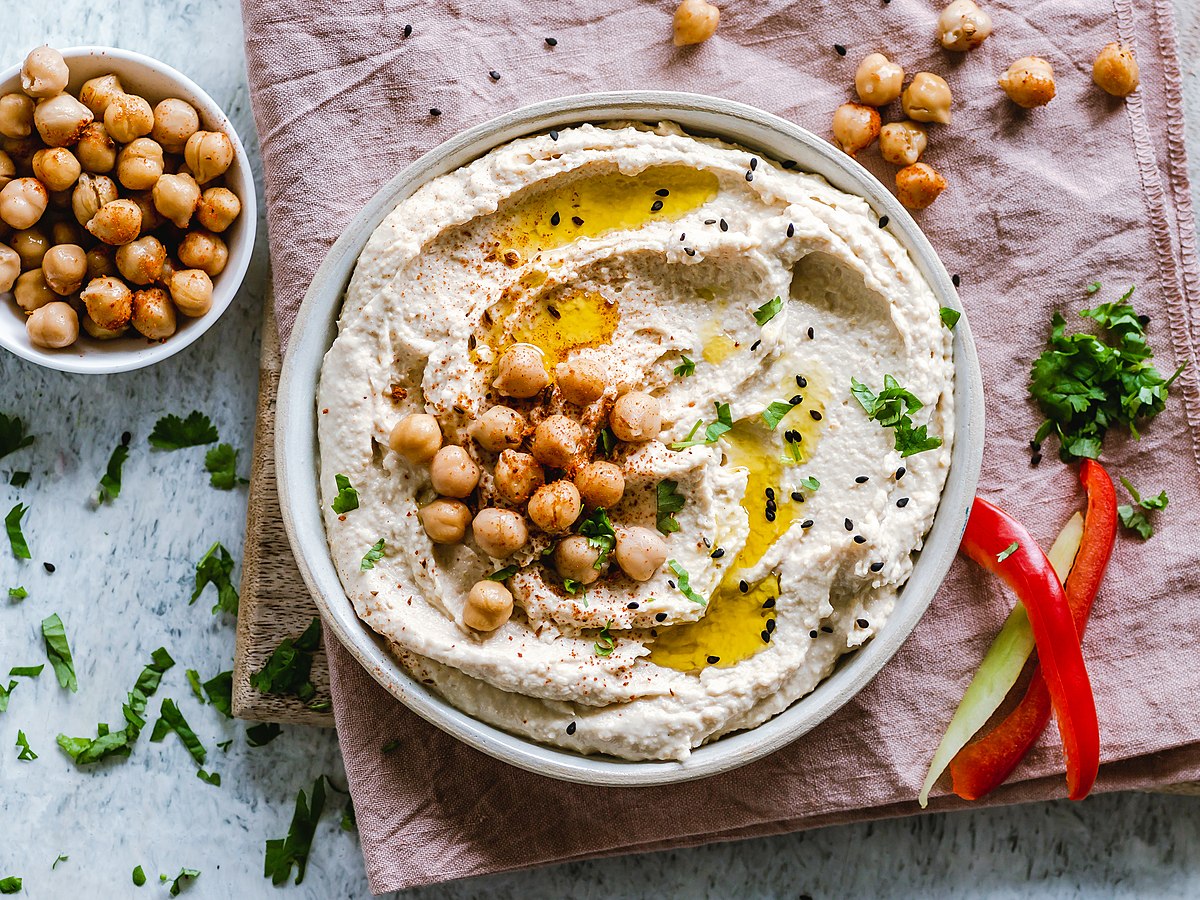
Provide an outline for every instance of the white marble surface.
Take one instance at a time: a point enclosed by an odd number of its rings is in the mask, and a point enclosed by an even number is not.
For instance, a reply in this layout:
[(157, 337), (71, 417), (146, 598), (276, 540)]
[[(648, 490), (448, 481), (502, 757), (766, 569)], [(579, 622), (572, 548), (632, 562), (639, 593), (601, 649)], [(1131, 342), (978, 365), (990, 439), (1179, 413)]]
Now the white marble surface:
[[(152, 454), (145, 439), (159, 415), (198, 408), (211, 416), (226, 440), (245, 450), (251, 439), (265, 265), (262, 252), (239, 299), (202, 341), (153, 370), (106, 378), (59, 375), (6, 355), (0, 357), (1, 411), (15, 412), (32, 423), (38, 442), (0, 463), (0, 472), (30, 468), (34, 480), (23, 490), (0, 485), (0, 512), (20, 500), (30, 505), (26, 529), (35, 560), (23, 564), (0, 552), (0, 588), (24, 583), (31, 597), (15, 606), (0, 593), (0, 670), (44, 661), (37, 623), (54, 610), (64, 618), (79, 672), (79, 694), (61, 691), (48, 668), (36, 682), (22, 681), (0, 721), (0, 876), (21, 875), (32, 898), (167, 896), (155, 877), (188, 866), (203, 872), (184, 896), (201, 899), (276, 896), (262, 873), (264, 840), (285, 835), (296, 791), (322, 773), (344, 780), (333, 733), (293, 727), (267, 748), (247, 748), (242, 726), (195, 702), (183, 676), (188, 667), (207, 677), (232, 665), (233, 621), (209, 615), (210, 600), (187, 606), (194, 564), (215, 539), (238, 553), (244, 528), (245, 493), (212, 490), (202, 472), (202, 450)], [(636, 897), (1019, 896), (1200, 897), (1200, 799), (1151, 795), (1119, 796), (905, 819), (652, 855), (582, 863), (413, 891), (420, 898)], [(36, 44), (114, 44), (160, 57), (195, 79), (229, 110), (248, 145), (253, 143), (236, 0), (61, 0), (52, 4), (6, 4), (0, 19), (0, 61), (10, 65)], [(174, 698), (210, 751), (224, 786), (213, 788), (193, 777), (194, 766), (176, 739), (152, 745), (144, 735), (132, 756), (81, 773), (53, 744), (56, 733), (91, 734), (97, 721), (119, 721), (121, 704), (151, 650), (164, 644), (177, 661), (158, 694)], [(367, 896), (356, 836), (337, 830), (341, 799), (332, 794), (303, 885), (281, 888), (287, 896), (323, 898)], [(1184, 43), (1194, 180), (1200, 158), (1200, 13), (1193, 0), (1176, 0)], [(93, 511), (87, 500), (123, 430), (135, 435), (122, 496), (111, 506)], [(39, 760), (16, 762), (16, 729), (23, 728)], [(140, 863), (152, 881), (139, 891), (131, 886), (130, 871)], [(214, 745), (231, 737), (235, 743), (225, 755)], [(51, 870), (59, 853), (70, 857)]]

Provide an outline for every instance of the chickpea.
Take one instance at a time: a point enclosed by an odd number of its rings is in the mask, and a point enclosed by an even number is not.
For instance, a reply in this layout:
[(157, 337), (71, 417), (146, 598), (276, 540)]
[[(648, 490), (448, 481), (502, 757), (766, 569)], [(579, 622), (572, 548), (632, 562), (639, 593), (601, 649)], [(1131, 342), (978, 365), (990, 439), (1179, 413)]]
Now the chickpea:
[(943, 48), (953, 51), (965, 52), (980, 46), (992, 32), (992, 20), (988, 13), (978, 7), (974, 0), (953, 0), (940, 14), (937, 27), (939, 40)]
[(93, 278), (82, 292), (80, 298), (84, 303), (89, 317), (101, 327), (111, 330), (122, 330), (130, 325), (132, 317), (132, 293), (122, 280), (109, 276)]
[(84, 128), (75, 147), (75, 153), (84, 171), (97, 174), (103, 174), (111, 171), (115, 167), (118, 151), (115, 143), (109, 136), (102, 122), (93, 122)]
[(227, 245), (221, 238), (209, 232), (196, 230), (189, 232), (180, 243), (177, 249), (178, 258), (185, 266), (202, 269), (212, 277), (219, 275), (226, 265), (228, 257)]
[(63, 220), (51, 224), (50, 239), (51, 245), (66, 244), (82, 245), (84, 232), (75, 222)]
[(41, 267), (43, 258), (52, 245), (50, 238), (40, 228), (30, 228), (15, 232), (10, 239), (9, 244), (20, 256), (23, 270)]
[(68, 149), (61, 147), (38, 150), (33, 156), (32, 165), (34, 175), (49, 191), (56, 192), (64, 191), (73, 186), (81, 173), (81, 165), (73, 153)]
[(477, 631), (489, 632), (494, 631), (506, 623), (511, 616), (513, 608), (513, 596), (506, 586), (495, 581), (483, 580), (476, 583), (469, 592), (462, 616), (464, 625)]
[(16, 302), (21, 309), (28, 313), (60, 299), (47, 285), (43, 270), (39, 268), (35, 268), (21, 274), (16, 280), (13, 291)]
[(849, 102), (841, 105), (835, 111), (832, 122), (832, 131), (835, 145), (852, 157), (872, 144), (880, 133), (880, 115), (874, 107), (862, 104)]
[(659, 570), (666, 560), (668, 551), (666, 541), (656, 531), (640, 526), (617, 529), (615, 550), (613, 555), (619, 567), (630, 577), (639, 582), (646, 582)]
[(713, 36), (718, 26), (720, 14), (719, 8), (705, 0), (683, 0), (676, 9), (673, 20), (673, 44), (678, 47), (702, 43)]
[(940, 76), (927, 72), (918, 72), (902, 94), (901, 99), (903, 111), (908, 118), (916, 121), (949, 124), (951, 117), (952, 96), (948, 85)]
[(152, 137), (169, 153), (182, 153), (188, 140), (199, 128), (199, 118), (196, 110), (192, 105), (180, 99), (170, 98), (161, 101), (154, 107)]
[(1032, 108), (1045, 105), (1055, 96), (1056, 90), (1052, 66), (1047, 60), (1037, 57), (1024, 57), (1013, 62), (1005, 73), (999, 78), (998, 83), (1012, 101), (1023, 108)]
[(93, 121), (92, 113), (82, 104), (69, 94), (61, 94), (49, 99), (40, 101), (35, 109), (34, 118), (35, 126), (42, 140), (50, 147), (64, 147), (76, 143), (86, 127)]
[(115, 260), (117, 269), (126, 280), (136, 285), (147, 285), (156, 281), (160, 273), (166, 257), (165, 248), (157, 238), (149, 235), (116, 248)]
[(532, 455), (512, 450), (504, 450), (500, 454), (495, 467), (494, 478), (496, 489), (503, 498), (514, 504), (519, 504), (528, 501), (532, 494), (545, 483), (544, 471)]
[(107, 176), (82, 173), (72, 193), (71, 203), (73, 212), (78, 223), (85, 227), (105, 204), (115, 201), (118, 196), (116, 184)]
[(926, 129), (921, 124), (911, 121), (887, 123), (882, 128), (880, 134), (880, 151), (883, 159), (892, 164), (901, 166), (910, 165), (918, 161), (926, 148), (928, 139)]
[(570, 481), (561, 480), (542, 486), (536, 490), (528, 503), (527, 511), (530, 518), (536, 526), (544, 531), (552, 533), (567, 531), (578, 517), (582, 509), (579, 492)]
[(64, 91), (69, 80), (69, 70), (61, 53), (48, 46), (40, 46), (29, 53), (22, 66), (20, 75), (22, 88), (30, 97), (37, 98), (53, 97)]
[(168, 255), (164, 260), (162, 269), (158, 279), (158, 283), (170, 290), (172, 279), (177, 272), (186, 271), (202, 271), (200, 270), (188, 270), (181, 268), (177, 262)]
[(24, 94), (10, 93), (0, 97), (0, 134), (8, 138), (19, 139), (29, 137), (33, 131), (35, 104), (31, 98)]
[(610, 426), (618, 439), (628, 442), (642, 442), (650, 440), (658, 434), (661, 428), (660, 402), (648, 393), (633, 391), (618, 398), (610, 414)]
[(118, 273), (115, 262), (115, 248), (101, 243), (89, 249), (86, 254), (88, 273), (88, 278), (93, 279), (106, 276), (116, 276)]
[(390, 432), (388, 442), (390, 448), (413, 464), (428, 464), (441, 448), (443, 440), (439, 422), (433, 415), (419, 413), (409, 415), (397, 422)]
[(223, 187), (213, 187), (204, 191), (196, 210), (196, 216), (202, 227), (213, 232), (223, 232), (236, 220), (241, 210), (240, 199), (230, 190)]
[(574, 482), (585, 504), (593, 508), (599, 507), (610, 508), (620, 501), (624, 493), (625, 481), (620, 467), (610, 462), (601, 460), (592, 462), (582, 467), (575, 475)]
[(135, 240), (141, 232), (142, 216), (138, 204), (128, 199), (119, 199), (107, 203), (99, 209), (93, 217), (84, 226), (93, 236), (106, 243), (116, 246)]
[(68, 303), (58, 300), (33, 311), (26, 321), (27, 334), (31, 343), (37, 346), (50, 349), (60, 349), (71, 345), (78, 339), (79, 329), (79, 322), (77, 313)]
[(536, 427), (532, 441), (531, 453), (540, 463), (556, 468), (566, 468), (574, 461), (581, 448), (582, 440), (582, 428), (578, 423), (566, 416), (553, 414), (545, 419)]
[(430, 462), (430, 476), (433, 487), (439, 494), (456, 498), (468, 497), (477, 485), (480, 477), (480, 469), (463, 447), (452, 445), (440, 448)]
[(126, 93), (112, 95), (103, 115), (105, 127), (109, 135), (116, 141), (123, 144), (128, 143), (151, 132), (154, 120), (153, 113), (148, 101), (139, 96)]
[(95, 117), (102, 118), (109, 104), (115, 96), (126, 93), (118, 76), (112, 73), (87, 80), (80, 89), (78, 99), (91, 110)]
[(15, 162), (7, 153), (0, 151), (0, 190), (16, 177), (17, 172)]
[(555, 568), (560, 576), (586, 585), (594, 583), (602, 572), (595, 567), (600, 557), (600, 550), (592, 545), (587, 538), (579, 535), (572, 535), (560, 541), (555, 548), (553, 555)]
[(528, 532), (524, 517), (515, 511), (496, 508), (484, 508), (477, 514), (472, 524), (472, 531), (476, 542), (484, 553), (496, 559), (503, 559), (525, 546), (528, 541)]
[(418, 510), (418, 517), (427, 535), (434, 543), (445, 544), (459, 543), (464, 539), (467, 525), (471, 522), (472, 517), (469, 508), (459, 500), (437, 499)]
[(30, 228), (40, 220), (49, 202), (49, 195), (45, 187), (35, 178), (24, 177), (12, 180), (0, 191), (0, 219), (17, 230)]
[(1104, 46), (1096, 58), (1093, 67), (1093, 80), (1103, 90), (1113, 96), (1126, 97), (1139, 87), (1140, 74), (1138, 64), (1131, 48), (1116, 42), (1112, 42)]
[(87, 334), (94, 339), (99, 340), (112, 340), (122, 336), (128, 331), (128, 327), (117, 329), (106, 329), (96, 323), (85, 311), (80, 319), (80, 323)]
[(482, 447), (492, 452), (498, 452), (519, 447), (529, 424), (521, 414), (506, 406), (493, 406), (484, 412), (474, 424), (472, 428), (472, 436)]
[(504, 352), (498, 362), (498, 375), (493, 384), (500, 392), (508, 396), (523, 399), (532, 397), (548, 385), (549, 377), (546, 371), (542, 351), (534, 345), (519, 343)]
[(897, 196), (906, 208), (916, 210), (924, 209), (934, 202), (947, 185), (945, 179), (934, 169), (926, 163), (919, 162), (900, 169), (896, 174)]
[(206, 273), (198, 269), (182, 269), (173, 272), (166, 283), (177, 310), (183, 315), (194, 318), (200, 317), (208, 313), (212, 306), (213, 298), (213, 288), (212, 281)]
[(165, 174), (157, 180), (152, 190), (153, 201), (156, 209), (179, 228), (187, 228), (192, 216), (201, 200), (201, 191), (190, 174)]
[(904, 71), (900, 65), (890, 61), (883, 53), (872, 53), (865, 56), (856, 69), (855, 78), (856, 90), (861, 103), (876, 107), (885, 105), (892, 102), (900, 96), (902, 90)]
[(131, 323), (136, 330), (151, 340), (163, 340), (173, 335), (176, 330), (176, 320), (175, 309), (166, 291), (156, 286), (135, 291), (132, 297), (132, 314)]
[(21, 261), (17, 252), (7, 245), (0, 244), (0, 293), (6, 293), (11, 291), (21, 271)]
[(231, 140), (222, 132), (196, 131), (187, 138), (184, 148), (184, 157), (187, 166), (198, 184), (204, 184), (220, 176), (228, 170), (234, 159), (234, 150)]
[(153, 203), (152, 190), (131, 191), (126, 198), (134, 202), (139, 208), (141, 215), (141, 226), (138, 235), (145, 235), (161, 226), (165, 221)]
[(46, 283), (53, 292), (61, 296), (66, 296), (76, 293), (80, 288), (86, 275), (86, 254), (81, 246), (63, 243), (52, 247), (46, 252), (42, 264), (42, 271)]
[(131, 190), (145, 190), (151, 188), (162, 174), (164, 165), (162, 149), (156, 142), (148, 138), (137, 138), (122, 148), (117, 157), (117, 176), (120, 183)]
[(584, 406), (598, 399), (606, 388), (603, 367), (596, 361), (580, 359), (570, 363), (564, 362), (557, 365), (555, 369), (555, 377), (561, 392), (567, 401), (580, 406)]

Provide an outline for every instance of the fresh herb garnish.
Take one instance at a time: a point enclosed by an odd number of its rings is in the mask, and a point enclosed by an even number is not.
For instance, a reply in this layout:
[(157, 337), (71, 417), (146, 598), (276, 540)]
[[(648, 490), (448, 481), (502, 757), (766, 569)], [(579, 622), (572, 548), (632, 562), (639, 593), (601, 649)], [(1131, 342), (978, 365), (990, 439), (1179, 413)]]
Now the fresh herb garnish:
[(121, 442), (113, 451), (108, 462), (105, 474), (101, 477), (98, 490), (98, 502), (103, 503), (111, 502), (119, 496), (122, 484), (122, 469), (129, 455), (129, 446)]
[(607, 458), (611, 458), (613, 452), (618, 442), (614, 432), (606, 425), (599, 433), (597, 437), (597, 452)]
[(266, 844), (264, 870), (264, 877), (270, 878), (275, 886), (283, 885), (290, 875), (294, 864), (297, 870), (295, 884), (300, 884), (303, 880), (317, 825), (325, 803), (325, 776), (321, 775), (315, 780), (311, 792), (311, 800), (302, 789), (298, 793), (294, 813), (286, 837), (282, 839), (268, 840)]
[(22, 890), (23, 881), (21, 877), (13, 876), (8, 876), (0, 879), (0, 894), (5, 895), (15, 894)]
[(347, 476), (340, 474), (336, 474), (335, 481), (338, 491), (337, 495), (331, 505), (334, 512), (340, 515), (355, 509), (359, 508), (359, 498), (356, 489), (352, 487)]
[(19, 752), (17, 757), (18, 761), (31, 761), (36, 760), (38, 756), (30, 747), (26, 737), (22, 730), (18, 730), (15, 746), (19, 748)]
[(10, 416), (0, 412), (0, 458), (25, 447), (31, 444), (34, 440), (33, 436), (26, 433), (23, 421), (16, 415)]
[[(201, 874), (199, 870), (185, 867), (181, 869), (180, 873), (172, 880), (169, 895), (173, 897), (178, 896), (181, 890), (189, 885)], [(160, 880), (164, 883), (171, 879), (165, 875), (160, 875)]]
[(15, 602), (19, 602), (29, 596), (28, 591), (24, 586), (19, 586), (14, 588), (9, 588), (7, 592), (9, 599)]
[(580, 523), (579, 534), (587, 538), (589, 545), (598, 551), (598, 555), (593, 567), (597, 570), (601, 570), (615, 546), (615, 529), (604, 508), (599, 507)]
[(384, 554), (385, 539), (381, 538), (369, 549), (363, 557), (360, 564), (360, 569), (364, 571), (369, 570), (374, 568), (376, 562), (383, 558)]
[(1002, 562), (1008, 558), (1019, 549), (1019, 542), (1014, 541), (1003, 550), (996, 556), (998, 562)]
[(770, 430), (774, 430), (782, 420), (786, 416), (793, 410), (794, 406), (790, 401), (774, 401), (760, 414)]
[(262, 693), (292, 695), (307, 703), (315, 694), (315, 688), (310, 680), (313, 655), (320, 643), (321, 635), (320, 618), (314, 617), (299, 639), (285, 638), (275, 649), (261, 670), (251, 675), (250, 684)]
[(1126, 528), (1136, 533), (1143, 540), (1149, 539), (1155, 532), (1146, 512), (1164, 510), (1168, 504), (1168, 498), (1165, 490), (1160, 492), (1157, 496), (1144, 498), (1124, 476), (1120, 476), (1120, 480), (1133, 499), (1134, 505), (1123, 504), (1118, 506), (1118, 513), (1121, 524)]
[(357, 832), (357, 823), (356, 814), (352, 800), (348, 800), (346, 808), (343, 813), (340, 822), (340, 829), (347, 832)]
[(820, 481), (814, 477), (809, 476), (801, 479), (799, 483), (803, 487), (811, 491), (817, 491), (820, 487)]
[(585, 599), (586, 595), (585, 585), (579, 581), (568, 577), (564, 577), (563, 582), (564, 589), (569, 594), (573, 596), (583, 591)]
[(247, 484), (248, 480), (238, 476), (236, 472), (238, 451), (229, 444), (223, 443), (205, 453), (205, 470), (210, 473), (210, 484), (215, 488), (223, 490), (232, 490), (239, 484)]
[(783, 306), (783, 300), (781, 296), (777, 296), (765, 303), (754, 312), (754, 318), (759, 327), (763, 326), (776, 316)]
[(196, 565), (195, 586), (189, 601), (189, 605), (195, 602), (208, 584), (213, 583), (218, 591), (218, 601), (211, 610), (215, 614), (220, 610), (237, 616), (239, 605), (239, 595), (232, 582), (231, 575), (235, 563), (229, 552), (220, 542), (215, 542)]
[(946, 307), (940, 307), (940, 317), (943, 324), (947, 329), (953, 329), (961, 317), (961, 312), (952, 308)]
[(210, 703), (227, 718), (232, 718), (232, 671), (225, 671), (219, 673), (201, 685)]
[(20, 488), (25, 487), (28, 483), (32, 474), (28, 471), (13, 471), (9, 480), (9, 485)]
[(515, 565), (510, 565), (497, 570), (486, 576), (484, 580), (499, 582), (503, 582), (519, 571), (519, 567)]
[(260, 723), (246, 729), (247, 744), (254, 749), (270, 743), (282, 733), (282, 727), (276, 723)]
[(914, 428), (910, 414), (921, 409), (923, 405), (915, 395), (900, 386), (893, 376), (884, 374), (884, 389), (877, 395), (870, 388), (855, 379), (851, 378), (851, 393), (864, 409), (870, 419), (874, 419), (883, 427), (893, 427), (895, 448), (903, 458), (942, 446), (942, 438), (935, 436), (928, 436), (926, 424)]
[(63, 624), (58, 614), (52, 614), (42, 621), (41, 628), (48, 659), (54, 669), (58, 681), (61, 687), (77, 693), (78, 685), (71, 653)]
[(202, 768), (198, 768), (196, 772), (198, 779), (212, 786), (221, 787), (221, 777), (219, 772), (209, 772)]
[(707, 600), (690, 587), (690, 577), (687, 571), (673, 558), (668, 561), (668, 567), (675, 575), (677, 579), (678, 590), (689, 600), (702, 606), (706, 605)]
[(146, 882), (146, 877), (142, 865), (137, 865), (132, 872), (132, 881), (135, 886), (143, 886)]
[(69, 856), (64, 854), (59, 854), (55, 860), (52, 864), (52, 870), (56, 869), (58, 864), (61, 862), (69, 861)]
[(185, 675), (191, 689), (198, 702), (203, 705), (205, 700), (201, 687), (200, 678), (198, 671), (194, 669), (187, 669)]
[(615, 649), (616, 643), (615, 639), (610, 632), (611, 620), (608, 620), (600, 631), (594, 646), (594, 650), (597, 656), (603, 657), (607, 657), (611, 655)]
[(35, 666), (13, 667), (8, 672), (10, 677), (22, 677), (37, 678), (44, 669), (44, 664), (40, 664)]
[(1087, 294), (1090, 295), (1097, 293), (1101, 288), (1101, 282), (1097, 280), (1088, 284), (1085, 289)]
[(150, 738), (151, 742), (162, 742), (170, 732), (176, 733), (197, 764), (202, 766), (206, 758), (206, 751), (174, 701), (165, 697), (161, 703), (159, 719), (155, 722)]
[(694, 436), (703, 423), (703, 420), (698, 420), (684, 440), (672, 443), (668, 445), (670, 449), (678, 451), (694, 446), (714, 443), (733, 427), (729, 403), (715, 403), (717, 420), (705, 428), (705, 439), (694, 439)]
[(19, 682), (10, 679), (7, 687), (0, 685), (0, 713), (6, 712), (8, 707), (11, 693)]
[(684, 496), (677, 491), (678, 483), (670, 479), (664, 479), (658, 483), (656, 488), (657, 500), (656, 521), (657, 529), (665, 535), (680, 531), (680, 525), (674, 514), (684, 507), (686, 500)]
[(695, 372), (696, 365), (694, 361), (685, 355), (681, 355), (681, 363), (673, 369), (674, 375), (678, 377), (687, 377), (692, 376)]
[(19, 502), (8, 514), (5, 519), (5, 527), (13, 554), (17, 559), (32, 559), (31, 554), (21, 528), (21, 520), (29, 508)]
[(184, 419), (172, 414), (166, 415), (157, 421), (149, 437), (149, 442), (153, 447), (164, 450), (174, 450), (216, 442), (219, 436), (217, 430), (206, 415), (194, 410)]
[(1048, 347), (1033, 364), (1029, 392), (1047, 418), (1037, 431), (1035, 442), (1057, 433), (1060, 443), (1059, 455), (1065, 462), (1080, 458), (1098, 458), (1108, 429), (1123, 426), (1138, 439), (1138, 421), (1151, 419), (1164, 409), (1170, 386), (1186, 366), (1186, 360), (1168, 380), (1150, 362), (1153, 355), (1145, 337), (1144, 321), (1127, 302), (1133, 291), (1132, 287), (1119, 301), (1080, 311), (1080, 316), (1093, 320), (1103, 331), (1100, 336), (1084, 332), (1065, 334), (1066, 318), (1055, 312)]

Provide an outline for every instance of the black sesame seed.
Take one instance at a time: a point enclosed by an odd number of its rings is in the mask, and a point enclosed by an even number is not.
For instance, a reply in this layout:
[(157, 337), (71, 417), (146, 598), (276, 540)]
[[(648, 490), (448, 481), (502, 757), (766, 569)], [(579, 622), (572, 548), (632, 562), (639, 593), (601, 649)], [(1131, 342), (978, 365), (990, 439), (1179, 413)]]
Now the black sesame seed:
[(1042, 455), (1039, 453), (1034, 453), (1031, 458), (1031, 465), (1035, 466), (1039, 465), (1042, 459)]
[(724, 548), (717, 548), (710, 553), (710, 558), (714, 559), (718, 559), (723, 557), (726, 552)]
[(875, 572), (880, 572), (884, 566), (884, 562), (875, 562), (870, 565), (870, 571)]
[(814, 421), (819, 421), (823, 418), (822, 413), (818, 410), (812, 409), (814, 410), (809, 410), (809, 414)]
[(548, 313), (556, 320), (561, 319), (561, 312), (554, 306), (550, 305), (547, 308)]
[(749, 589), (749, 585), (745, 579), (739, 581), (739, 589), (741, 593), (747, 593)]
[(123, 431), (121, 438), (121, 443), (123, 446), (127, 446), (131, 443), (132, 436), (131, 432), (127, 431)]
[(888, 216), (884, 215), (879, 218), (878, 223), (878, 228), (886, 228), (890, 221)]
[(414, 27), (410, 24), (406, 24), (403, 30), (403, 34), (405, 38), (411, 36)]
[(548, 132), (550, 137), (553, 141), (557, 141), (559, 137), (559, 131), (553, 129)]
[(797, 406), (803, 404), (803, 395), (797, 394), (790, 398), (789, 403), (793, 406)]
[(956, 273), (952, 275), (952, 283), (956, 288), (960, 286), (961, 282), (961, 278), (959, 274)]
[(771, 636), (770, 632), (769, 632), (764, 629), (760, 634), (761, 639), (766, 643), (770, 643)]
[(751, 346), (751, 352), (755, 352), (761, 345), (761, 339), (757, 339)]
[(777, 505), (775, 500), (772, 498), (767, 500), (765, 506), (768, 511), (773, 511), (777, 510)]
[(819, 632), (815, 630), (811, 630), (809, 633), (810, 638), (814, 639), (818, 637), (819, 633)]
[(782, 163), (782, 167), (789, 170), (795, 168), (797, 164), (795, 160), (784, 160)]
[(801, 529), (806, 529), (811, 528), (814, 524), (814, 520), (810, 519), (805, 519), (801, 524)]
[(786, 233), (788, 238), (794, 237), (795, 232), (794, 223), (789, 223)]
[(848, 517), (844, 519), (844, 526), (847, 531), (853, 531), (854, 526), (852, 520)]
[(796, 502), (804, 502), (804, 498), (802, 494), (798, 491), (793, 491), (791, 494), (791, 499)]
[(584, 219), (578, 216), (572, 216), (572, 223), (577, 227), (581, 227), (584, 223)]
[(550, 224), (553, 226), (559, 226), (561, 219), (559, 212), (555, 211), (552, 215), (550, 219)]
[(475, 350), (477, 345), (477, 340), (476, 335), (472, 334), (468, 336), (467, 345), (469, 350)]
[(904, 477), (906, 473), (906, 469), (904, 466), (900, 466), (895, 473), (895, 479), (898, 480)]
[(771, 597), (764, 601), (761, 607), (765, 609), (770, 609), (775, 607), (776, 603), (776, 598)]
[(639, 603), (635, 601), (631, 601), (631, 602), (627, 604), (627, 609), (631, 610), (635, 610), (639, 608)]
[(815, 336), (815, 329), (810, 326), (807, 330), (807, 335), (809, 339), (813, 339)]
[(808, 385), (807, 379), (801, 375), (797, 375), (795, 379), (798, 387), (802, 388), (806, 388)]
[(747, 171), (745, 174), (745, 180), (748, 182), (752, 182), (754, 178), (754, 173), (751, 171)]
[(663, 207), (664, 203), (660, 200), (655, 200), (651, 206), (651, 211), (654, 212), (660, 211)]
[(489, 77), (494, 81), (500, 80), (501, 76), (499, 72), (495, 70), (491, 70), (489, 73)]
[(670, 190), (665, 188), (662, 188), (655, 191), (656, 196), (664, 197), (669, 196)]
[(727, 232), (729, 229), (729, 225), (725, 219), (721, 218), (719, 221), (719, 227), (722, 232)]
[(757, 169), (758, 162), (757, 158), (752, 157), (750, 164), (750, 168), (752, 171)]
[(858, 618), (855, 623), (861, 628), (865, 628), (869, 627), (869, 621), (864, 618)]
[(854, 535), (853, 541), (857, 544), (862, 544), (866, 542), (866, 538), (861, 535)]
[(777, 625), (776, 620), (770, 618), (766, 623), (765, 627), (768, 632), (772, 632), (776, 629)]
[(776, 495), (773, 487), (767, 487), (764, 492), (766, 497), (769, 499), (774, 500)]
[(681, 233), (680, 238), (679, 237), (680, 242), (684, 241), (686, 238), (686, 233)]
[(844, 57), (847, 55), (847, 51), (846, 47), (840, 44), (835, 44), (834, 48), (838, 55)]
[(557, 46), (557, 39), (553, 37), (545, 37), (545, 44), (550, 47), (554, 47)]
[(775, 510), (771, 508), (767, 508), (765, 512), (765, 517), (768, 522), (775, 522), (777, 514)]
[(655, 614), (655, 619), (657, 622), (661, 622), (665, 621), (667, 617), (667, 613), (663, 612)]
[(833, 633), (833, 628), (830, 626), (822, 626), (820, 630), (823, 632), (828, 634)]
[(869, 476), (864, 475), (860, 475), (855, 478), (855, 484), (861, 484), (865, 483), (869, 481)]
[(47, 573), (52, 574), (56, 571), (56, 566), (52, 563), (48, 562), (44, 562), (43, 565), (44, 569)]
[(712, 665), (713, 664), (717, 664), (720, 660), (720, 656), (710, 655), (706, 657), (708, 664)]
[(686, 254), (690, 257), (694, 257), (696, 254), (696, 249), (688, 247), (690, 248), (684, 248)]
[(435, 107), (431, 107), (429, 110), (429, 115), (433, 117), (439, 117), (442, 113), (442, 109)]
[(573, 735), (576, 732), (577, 726), (576, 722), (570, 722), (566, 729), (566, 733), (569, 735)]
[(717, 220), (715, 219), (708, 219), (704, 220), (704, 225), (710, 225), (715, 224)]
[(668, 584), (672, 589), (676, 589), (676, 584), (674, 580), (670, 579), (668, 579)]
[(907, 506), (909, 501), (909, 497), (902, 497), (896, 501), (896, 506), (899, 508), (903, 508)]

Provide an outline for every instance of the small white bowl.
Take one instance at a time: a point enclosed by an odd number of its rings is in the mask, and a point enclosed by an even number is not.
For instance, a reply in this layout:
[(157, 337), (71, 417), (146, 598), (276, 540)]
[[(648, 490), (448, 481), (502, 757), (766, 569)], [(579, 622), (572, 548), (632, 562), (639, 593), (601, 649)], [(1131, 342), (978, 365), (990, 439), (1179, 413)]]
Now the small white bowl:
[(698, 748), (685, 761), (634, 761), (583, 755), (535, 743), (472, 718), (405, 673), (372, 630), (359, 619), (342, 586), (328, 550), (319, 504), (315, 398), (323, 357), (334, 339), (345, 289), (362, 248), (380, 221), (422, 184), (520, 136), (581, 123), (618, 120), (673, 121), (693, 134), (710, 135), (757, 150), (776, 160), (796, 160), (800, 169), (819, 174), (839, 189), (865, 198), (904, 246), (942, 305), (963, 311), (950, 278), (924, 234), (898, 200), (862, 166), (824, 140), (786, 120), (740, 103), (700, 95), (649, 91), (582, 95), (543, 102), (509, 113), (464, 132), (421, 157), (379, 191), (331, 248), (306, 294), (293, 329), (279, 387), (276, 429), (277, 476), (284, 524), (299, 568), (333, 634), (383, 687), (421, 717), (482, 752), (538, 774), (574, 782), (623, 787), (665, 784), (707, 777), (745, 765), (783, 747), (826, 719), (858, 693), (892, 657), (922, 617), (955, 557), (975, 493), (982, 460), (984, 433), (983, 393), (979, 364), (965, 314), (954, 329), (956, 419), (950, 472), (932, 528), (887, 623), (865, 646), (842, 659), (832, 675), (782, 713), (749, 731), (731, 734)]
[[(243, 280), (253, 253), (257, 216), (255, 188), (249, 160), (234, 127), (217, 103), (194, 82), (168, 65), (138, 53), (109, 47), (83, 46), (60, 50), (70, 70), (69, 92), (76, 94), (86, 80), (109, 73), (118, 75), (126, 91), (145, 97), (152, 106), (162, 99), (177, 98), (189, 102), (198, 110), (202, 129), (225, 132), (234, 146), (234, 160), (224, 178), (241, 203), (241, 214), (221, 236), (228, 246), (229, 256), (225, 269), (213, 279), (214, 289), (212, 309), (201, 318), (178, 317), (178, 331), (164, 342), (153, 342), (133, 332), (112, 341), (96, 341), (82, 334), (74, 345), (56, 351), (33, 346), (27, 336), (24, 312), (14, 303), (11, 293), (0, 293), (0, 345), (23, 358), (52, 369), (83, 374), (108, 374), (138, 369), (160, 361), (186, 348), (207, 331), (228, 308)], [(0, 95), (20, 91), (20, 63), (0, 72)]]

